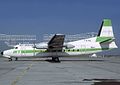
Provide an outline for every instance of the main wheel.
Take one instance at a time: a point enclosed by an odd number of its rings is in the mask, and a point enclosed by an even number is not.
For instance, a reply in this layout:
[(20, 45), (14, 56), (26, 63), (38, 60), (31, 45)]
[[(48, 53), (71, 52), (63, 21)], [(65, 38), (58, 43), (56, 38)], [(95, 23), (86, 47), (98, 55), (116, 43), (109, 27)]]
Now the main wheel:
[(52, 61), (55, 62), (60, 62), (59, 57), (52, 57)]
[(19, 59), (16, 57), (15, 60), (16, 61)]

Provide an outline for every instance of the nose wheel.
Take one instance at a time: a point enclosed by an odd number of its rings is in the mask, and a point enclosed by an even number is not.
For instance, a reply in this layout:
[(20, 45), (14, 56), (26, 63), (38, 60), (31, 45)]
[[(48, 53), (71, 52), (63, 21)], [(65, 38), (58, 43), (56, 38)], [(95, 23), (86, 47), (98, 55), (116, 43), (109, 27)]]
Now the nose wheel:
[(10, 62), (11, 60), (12, 62), (12, 58), (8, 58)]
[[(10, 62), (11, 61), (14, 60), (12, 58), (8, 58)], [(19, 59), (16, 57), (15, 60), (16, 61)]]

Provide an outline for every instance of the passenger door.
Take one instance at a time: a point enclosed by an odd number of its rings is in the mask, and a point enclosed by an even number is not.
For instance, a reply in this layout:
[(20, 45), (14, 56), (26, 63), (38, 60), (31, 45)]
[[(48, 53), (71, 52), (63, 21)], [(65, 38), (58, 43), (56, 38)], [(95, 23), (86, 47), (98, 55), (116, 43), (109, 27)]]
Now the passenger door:
[(81, 53), (84, 54), (86, 53), (86, 46), (85, 45), (81, 45)]

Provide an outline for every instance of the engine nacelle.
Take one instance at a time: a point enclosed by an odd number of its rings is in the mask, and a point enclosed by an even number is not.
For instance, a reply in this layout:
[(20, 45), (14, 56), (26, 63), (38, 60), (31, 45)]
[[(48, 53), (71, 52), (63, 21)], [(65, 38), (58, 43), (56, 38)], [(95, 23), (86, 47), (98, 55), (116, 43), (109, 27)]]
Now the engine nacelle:
[(67, 49), (74, 48), (75, 46), (70, 44), (64, 43), (63, 47), (65, 47)]
[[(37, 45), (36, 43), (34, 47), (38, 49), (48, 49), (48, 44), (46, 43), (38, 43)], [(70, 44), (65, 43), (64, 42), (63, 47), (67, 49), (73, 48), (76, 47)]]
[(48, 44), (46, 43), (38, 43), (40, 44), (35, 44), (35, 48), (40, 49), (48, 49)]

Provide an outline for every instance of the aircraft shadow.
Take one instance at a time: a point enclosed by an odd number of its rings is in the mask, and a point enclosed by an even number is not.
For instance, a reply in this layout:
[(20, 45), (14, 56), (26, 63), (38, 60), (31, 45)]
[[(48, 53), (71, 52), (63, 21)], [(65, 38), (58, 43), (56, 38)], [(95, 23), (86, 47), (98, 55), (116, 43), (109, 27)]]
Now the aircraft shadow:
[[(43, 59), (45, 60), (37, 59), (39, 60), (33, 59), (19, 59), (15, 62), (17, 62), (21, 61), (19, 62), (24, 61), (29, 62), (30, 61), (37, 62), (41, 61), (42, 62), (46, 62), (46, 61), (51, 63), (55, 63), (66, 62), (84, 62), (82, 61), (87, 62), (88, 61), (93, 62), (97, 62), (95, 61), (99, 62), (106, 61), (104, 60), (100, 59), (102, 60), (96, 59), (92, 60), (94, 59), (84, 59), (86, 60), (82, 59), (60, 59), (60, 62), (55, 62), (51, 60), (53, 59)], [(9, 61), (10, 60), (5, 60), (5, 61)], [(14, 59), (13, 61), (15, 61)], [(10, 62), (11, 62), (12, 61), (10, 61)]]

